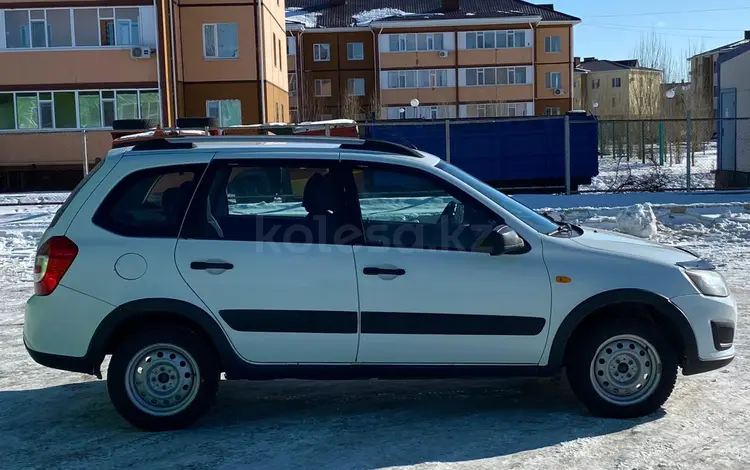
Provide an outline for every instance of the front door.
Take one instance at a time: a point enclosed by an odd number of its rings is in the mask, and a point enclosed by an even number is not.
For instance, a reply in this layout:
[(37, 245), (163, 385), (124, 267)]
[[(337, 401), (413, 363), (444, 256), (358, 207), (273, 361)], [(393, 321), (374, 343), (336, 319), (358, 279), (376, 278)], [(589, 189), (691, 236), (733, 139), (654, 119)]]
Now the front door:
[(549, 278), (539, 244), (524, 254), (494, 256), (476, 251), (475, 246), (492, 228), (503, 223), (503, 219), (487, 207), (439, 178), (424, 171), (396, 165), (352, 163), (365, 235), (363, 243), (354, 247), (359, 293), (361, 329), (357, 363), (427, 364), (538, 364), (546, 342), (551, 303)]
[(736, 89), (723, 89), (721, 92), (720, 107), (721, 105), (720, 136), (720, 144), (721, 152), (719, 168), (723, 170), (736, 170)]
[(358, 339), (358, 302), (354, 260), (351, 246), (337, 244), (333, 237), (337, 198), (332, 196), (335, 184), (330, 176), (335, 162), (328, 160), (219, 160), (215, 159), (203, 179), (188, 213), (175, 253), (176, 263), (185, 280), (206, 305), (217, 317), (240, 355), (247, 361), (258, 363), (354, 363)]

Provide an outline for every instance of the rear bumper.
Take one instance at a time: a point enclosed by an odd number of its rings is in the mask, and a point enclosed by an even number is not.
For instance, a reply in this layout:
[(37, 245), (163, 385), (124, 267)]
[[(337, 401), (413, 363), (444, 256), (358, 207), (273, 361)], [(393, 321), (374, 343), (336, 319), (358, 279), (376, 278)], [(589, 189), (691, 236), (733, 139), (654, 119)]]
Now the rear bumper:
[(100, 376), (100, 374), (93, 362), (87, 357), (76, 357), (59, 355), (40, 352), (29, 348), (24, 337), (24, 345), (29, 355), (35, 362), (43, 366), (51, 368)]

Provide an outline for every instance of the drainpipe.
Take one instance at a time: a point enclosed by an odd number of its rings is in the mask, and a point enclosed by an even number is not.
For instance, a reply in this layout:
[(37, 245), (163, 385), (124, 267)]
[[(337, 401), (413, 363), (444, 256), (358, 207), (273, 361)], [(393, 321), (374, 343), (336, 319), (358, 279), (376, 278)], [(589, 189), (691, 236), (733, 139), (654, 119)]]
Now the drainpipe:
[[(380, 82), (381, 68), (381, 64), (379, 60), (379, 40), (381, 35), (384, 28), (381, 25), (381, 27), (377, 34), (376, 42), (378, 54), (377, 53), (378, 60), (376, 60), (376, 73), (377, 95), (376, 103), (378, 109), (375, 110), (376, 118), (381, 119), (380, 115), (383, 105), (381, 101), (381, 89), (382, 83)], [(374, 35), (374, 29), (373, 32)]]
[(176, 61), (175, 56), (176, 52), (175, 43), (175, 37), (173, 1), (169, 0), (169, 13), (170, 21), (171, 43), (171, 54), (170, 54), (172, 73), (172, 80), (173, 84), (172, 88), (173, 94), (173, 113), (176, 127), (176, 121), (178, 117), (177, 83), (176, 66)]
[(298, 68), (298, 85), (297, 83), (298, 91), (298, 121), (301, 122), (307, 121), (304, 107), (305, 101), (305, 88), (306, 90), (304, 79), (304, 50), (302, 36), (305, 30), (302, 28), (298, 36), (297, 49), (297, 53), (299, 57), (297, 66)]
[(257, 0), (256, 5), (256, 36), (258, 39), (258, 56), (259, 60), (258, 75), (258, 79), (260, 95), (260, 118), (261, 124), (266, 124), (266, 107), (265, 84), (265, 78), (264, 74), (265, 62), (264, 45), (263, 36), (264, 32), (262, 22), (262, 0)]
[[(162, 53), (160, 46), (161, 41), (157, 31), (156, 38), (157, 36), (156, 53), (157, 83), (159, 92), (160, 104), (160, 124), (165, 128), (165, 123), (164, 121), (165, 117), (162, 112), (162, 103), (164, 103), (165, 92), (162, 85), (161, 78), (162, 73), (160, 65), (160, 57)], [(153, 0), (154, 13), (156, 14), (158, 10), (157, 0)]]
[(171, 86), (169, 75), (169, 67), (167, 49), (168, 49), (169, 39), (167, 33), (167, 16), (168, 12), (165, 1), (172, 1), (170, 0), (163, 0), (160, 7), (161, 19), (161, 41), (164, 46), (165, 57), (164, 58), (164, 64), (165, 68), (164, 73), (166, 77), (165, 81), (166, 95), (166, 100), (165, 100), (167, 115), (166, 124), (171, 127), (174, 124), (172, 119), (173, 115), (170, 102), (171, 98), (170, 96)]
[(532, 77), (533, 81), (532, 104), (533, 115), (537, 115), (536, 104), (536, 97), (538, 84), (537, 83), (536, 56), (536, 45), (537, 41), (536, 34), (536, 30), (534, 26), (538, 26), (539, 22), (534, 25), (530, 22), (529, 23), (532, 33), (532, 71), (533, 75)]

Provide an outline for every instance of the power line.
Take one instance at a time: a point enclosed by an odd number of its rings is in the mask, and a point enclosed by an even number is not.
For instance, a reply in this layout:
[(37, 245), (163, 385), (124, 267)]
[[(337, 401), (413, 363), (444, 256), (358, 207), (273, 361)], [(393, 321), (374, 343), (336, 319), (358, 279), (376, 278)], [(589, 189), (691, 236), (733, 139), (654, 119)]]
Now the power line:
[[(657, 31), (653, 30), (655, 34), (670, 36), (693, 38), (718, 39), (736, 39), (736, 37), (730, 36), (713, 36), (689, 34), (683, 34)], [(582, 23), (577, 26), (582, 26), (595, 27), (603, 29), (607, 29), (641, 33), (648, 32), (648, 30), (640, 29), (635, 29), (638, 27), (630, 27), (608, 26), (599, 25), (587, 23)]]
[(626, 13), (602, 15), (587, 15), (586, 18), (610, 18), (634, 16), (644, 16), (667, 15), (688, 14), (697, 13), (719, 12), (745, 10), (750, 10), (750, 7), (737, 7), (733, 8), (722, 8), (710, 9), (688, 10), (668, 11), (644, 13)]

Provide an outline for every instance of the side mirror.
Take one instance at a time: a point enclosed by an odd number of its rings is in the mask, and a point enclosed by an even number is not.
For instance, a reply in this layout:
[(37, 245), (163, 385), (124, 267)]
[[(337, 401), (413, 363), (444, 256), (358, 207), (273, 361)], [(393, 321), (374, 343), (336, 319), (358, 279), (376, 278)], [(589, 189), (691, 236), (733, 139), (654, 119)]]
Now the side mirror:
[(512, 229), (506, 225), (499, 225), (492, 230), (484, 239), (480, 240), (476, 247), (476, 251), (489, 254), (493, 256), (508, 254), (516, 254), (526, 252), (526, 245), (523, 239)]

